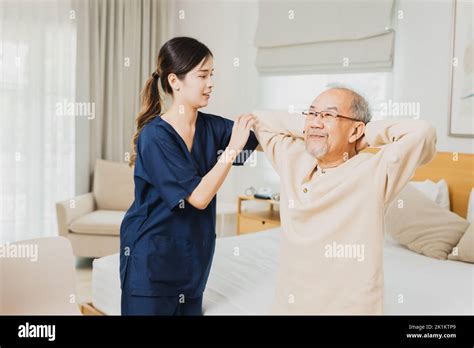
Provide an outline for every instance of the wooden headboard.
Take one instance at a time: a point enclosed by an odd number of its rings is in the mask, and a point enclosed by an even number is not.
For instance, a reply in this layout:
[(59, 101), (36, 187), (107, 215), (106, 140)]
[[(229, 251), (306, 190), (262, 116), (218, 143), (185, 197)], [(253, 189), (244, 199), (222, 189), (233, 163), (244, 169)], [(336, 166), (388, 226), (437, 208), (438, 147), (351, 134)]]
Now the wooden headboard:
[[(413, 176), (412, 181), (422, 181), (428, 179), (436, 182), (442, 179), (446, 181), (448, 185), (451, 208), (453, 212), (466, 219), (467, 214), (468, 202), (471, 191), (474, 186), (474, 154), (470, 154), (451, 152), (437, 152), (433, 160), (429, 163), (418, 168)], [(363, 151), (375, 153), (379, 150), (376, 148), (369, 148)]]

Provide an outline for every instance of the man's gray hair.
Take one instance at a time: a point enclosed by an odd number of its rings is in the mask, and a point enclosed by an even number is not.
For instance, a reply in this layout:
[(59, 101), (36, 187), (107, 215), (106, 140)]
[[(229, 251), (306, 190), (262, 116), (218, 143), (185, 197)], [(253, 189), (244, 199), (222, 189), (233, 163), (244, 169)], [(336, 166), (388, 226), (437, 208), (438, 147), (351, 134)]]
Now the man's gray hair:
[(360, 94), (355, 91), (355, 90), (344, 85), (335, 83), (327, 84), (328, 90), (333, 89), (342, 90), (350, 93), (352, 97), (351, 108), (352, 113), (354, 118), (363, 122), (366, 124), (371, 120), (372, 116), (369, 104), (365, 98)]

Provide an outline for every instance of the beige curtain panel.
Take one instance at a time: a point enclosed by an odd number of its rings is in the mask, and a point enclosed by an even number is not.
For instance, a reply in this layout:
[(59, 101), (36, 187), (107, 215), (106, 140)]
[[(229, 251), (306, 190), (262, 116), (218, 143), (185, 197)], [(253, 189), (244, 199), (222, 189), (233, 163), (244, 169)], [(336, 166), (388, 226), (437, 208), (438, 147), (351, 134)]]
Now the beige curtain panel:
[(92, 172), (96, 159), (104, 159), (123, 162), (131, 151), (131, 140), (134, 130), (134, 119), (140, 107), (140, 99), (139, 94), (146, 80), (154, 70), (159, 49), (166, 40), (167, 1), (153, 0), (75, 0), (75, 4), (78, 33), (77, 38), (77, 67), (76, 102), (94, 102), (95, 110), (94, 118), (90, 120), (90, 150), (89, 171)]
[(395, 34), (392, 28), (392, 19), (394, 8), (394, 0), (314, 1), (268, 1), (260, 0), (259, 5), (259, 13), (255, 44), (257, 48), (256, 67), (261, 74), (335, 73), (345, 72), (386, 70), (392, 67), (393, 59), (393, 47)]

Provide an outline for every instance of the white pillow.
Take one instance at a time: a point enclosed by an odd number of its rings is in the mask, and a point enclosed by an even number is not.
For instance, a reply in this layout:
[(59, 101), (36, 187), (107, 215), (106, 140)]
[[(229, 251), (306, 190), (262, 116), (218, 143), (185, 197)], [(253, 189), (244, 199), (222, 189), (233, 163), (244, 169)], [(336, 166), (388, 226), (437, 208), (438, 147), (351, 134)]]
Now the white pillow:
[(421, 182), (413, 181), (409, 183), (411, 185), (421, 192), (438, 206), (444, 209), (450, 210), (449, 189), (446, 181), (443, 179), (435, 183), (430, 180), (426, 180)]
[(435, 201), (438, 205), (439, 206), (448, 210), (450, 210), (450, 206), (449, 191), (447, 182), (443, 179), (436, 183), (437, 187), (439, 188), (439, 192)]

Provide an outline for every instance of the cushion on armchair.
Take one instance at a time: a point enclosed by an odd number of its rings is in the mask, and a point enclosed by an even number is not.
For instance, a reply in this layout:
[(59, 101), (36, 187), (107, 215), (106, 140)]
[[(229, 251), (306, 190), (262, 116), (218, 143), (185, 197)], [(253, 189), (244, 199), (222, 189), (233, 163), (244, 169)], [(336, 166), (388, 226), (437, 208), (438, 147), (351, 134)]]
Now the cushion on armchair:
[(68, 229), (74, 233), (84, 234), (105, 235), (120, 235), (120, 226), (126, 211), (98, 210), (82, 216), (72, 222)]

